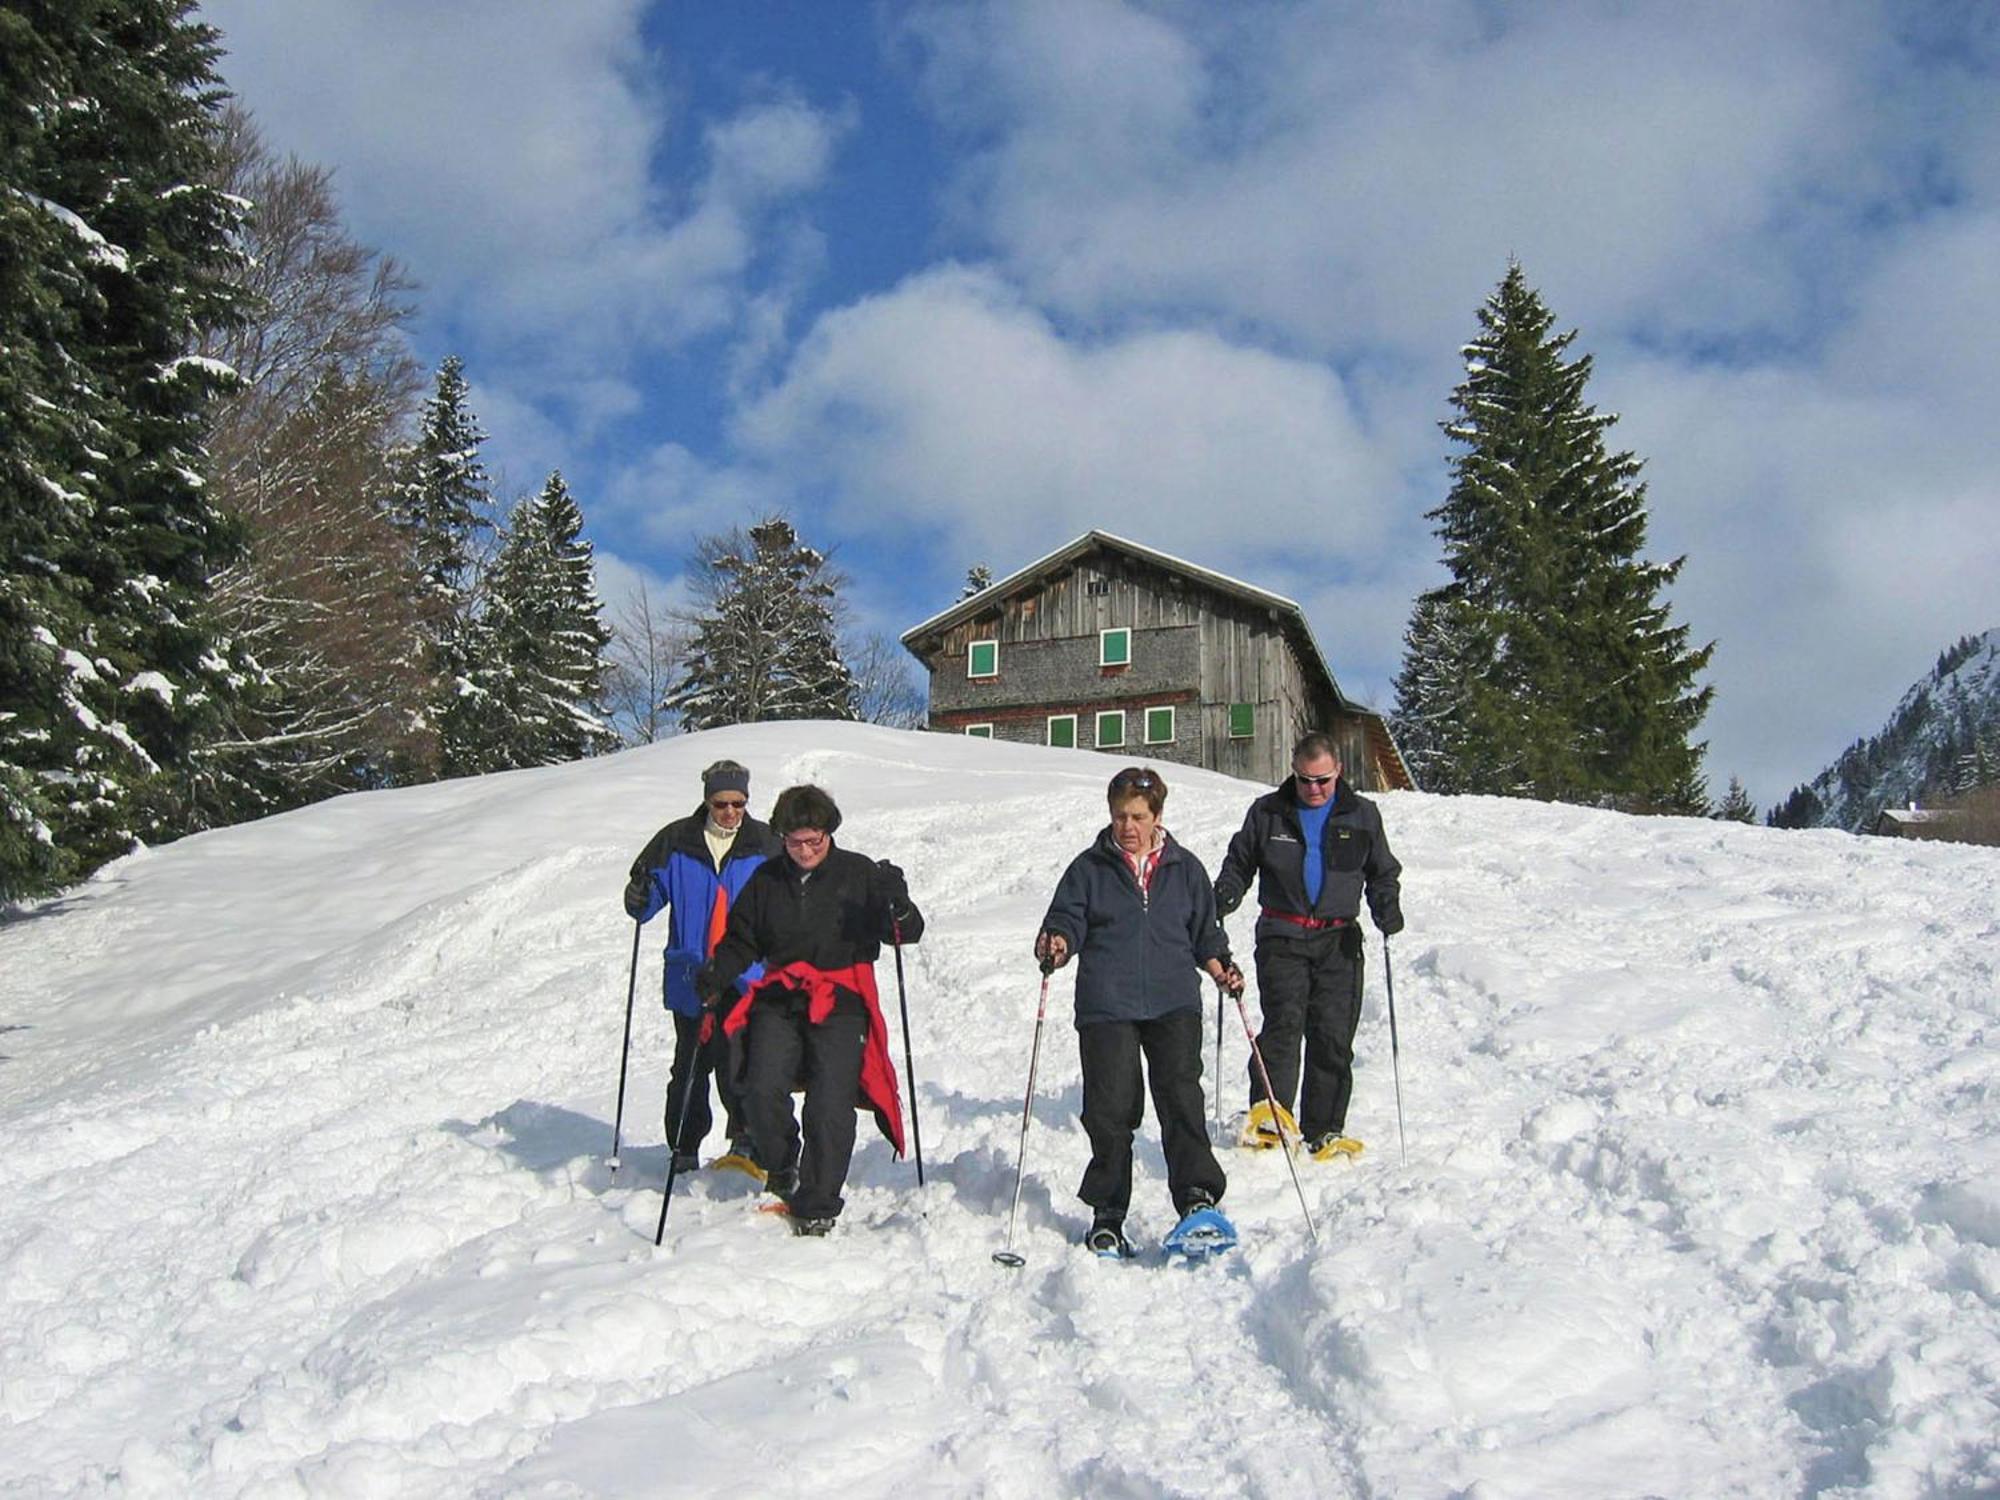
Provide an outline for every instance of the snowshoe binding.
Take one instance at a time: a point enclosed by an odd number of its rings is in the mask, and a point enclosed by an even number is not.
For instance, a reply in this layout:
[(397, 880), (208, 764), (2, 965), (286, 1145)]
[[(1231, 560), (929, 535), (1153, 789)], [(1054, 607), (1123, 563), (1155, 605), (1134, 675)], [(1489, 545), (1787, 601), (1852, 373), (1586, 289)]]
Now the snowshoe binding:
[(1190, 1263), (1199, 1263), (1230, 1250), (1238, 1244), (1238, 1233), (1232, 1222), (1214, 1205), (1204, 1205), (1193, 1208), (1165, 1238), (1163, 1246), (1170, 1259), (1180, 1259)]
[(1086, 1235), (1083, 1242), (1086, 1248), (1100, 1258), (1111, 1260), (1130, 1260), (1137, 1254), (1135, 1248), (1125, 1236), (1119, 1223), (1105, 1221), (1097, 1223)]
[(1253, 1103), (1246, 1116), (1237, 1144), (1246, 1149), (1275, 1149), (1288, 1142), (1297, 1143), (1300, 1138), (1296, 1123), (1290, 1112), (1281, 1105), (1274, 1106), (1268, 1099)]

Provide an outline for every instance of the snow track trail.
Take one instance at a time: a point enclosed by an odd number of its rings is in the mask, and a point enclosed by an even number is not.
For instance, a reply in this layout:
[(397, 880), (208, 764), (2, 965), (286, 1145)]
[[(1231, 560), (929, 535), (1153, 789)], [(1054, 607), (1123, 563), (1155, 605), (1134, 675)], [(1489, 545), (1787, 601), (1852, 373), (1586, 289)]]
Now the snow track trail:
[[(1151, 1119), (1141, 1133), (1131, 1228), (1143, 1258), (1111, 1264), (1082, 1251), (1080, 1091), (1068, 972), (1052, 984), (1015, 1246), (1027, 1264), (1001, 1269), (1039, 979), (1028, 946), (1056, 876), (1099, 826), (1108, 758), (850, 726), (767, 725), (696, 736), (587, 764), (340, 801), (136, 856), (0, 930), (0, 1494), (538, 1499), (732, 1493), (885, 1496), (1910, 1496), (2000, 1493), (2000, 854), (1478, 799), (1382, 798), (1412, 925), (1394, 949), (1410, 1164), (1397, 1159), (1379, 944), (1371, 938), (1352, 1130), (1369, 1144), (1359, 1161), (1298, 1164), (1321, 1240), (1312, 1247), (1281, 1157), (1221, 1148), (1240, 1248), (1200, 1268), (1160, 1263), (1171, 1215)], [(658, 930), (645, 934), (621, 1170), (606, 1169), (632, 930), (617, 905), (627, 863), (656, 827), (692, 807), (699, 766), (725, 754), (753, 767), (753, 806), (809, 775), (841, 801), (845, 844), (903, 865), (931, 930), (904, 953), (928, 1186), (863, 1121), (845, 1215), (827, 1240), (795, 1239), (740, 1173), (684, 1174), (658, 1251), (652, 1245), (666, 1163), (659, 1117), (672, 1036), (658, 1003)], [(1212, 868), (1256, 787), (1171, 767), (1167, 827)], [(1246, 1046), (1233, 1009), (1224, 1017), (1222, 1108), (1242, 1109)], [(903, 1042), (888, 957), (880, 971), (900, 1076)], [(1249, 913), (1229, 925), (1247, 960)]]

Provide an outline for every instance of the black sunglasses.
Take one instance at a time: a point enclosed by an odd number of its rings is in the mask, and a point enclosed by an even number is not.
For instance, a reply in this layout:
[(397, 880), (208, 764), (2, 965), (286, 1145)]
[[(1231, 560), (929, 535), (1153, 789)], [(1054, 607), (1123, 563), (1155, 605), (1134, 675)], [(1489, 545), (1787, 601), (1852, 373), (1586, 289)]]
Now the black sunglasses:
[(1334, 782), (1337, 778), (1337, 774), (1332, 774), (1313, 776), (1295, 772), (1294, 777), (1298, 783), (1315, 787), (1327, 785)]

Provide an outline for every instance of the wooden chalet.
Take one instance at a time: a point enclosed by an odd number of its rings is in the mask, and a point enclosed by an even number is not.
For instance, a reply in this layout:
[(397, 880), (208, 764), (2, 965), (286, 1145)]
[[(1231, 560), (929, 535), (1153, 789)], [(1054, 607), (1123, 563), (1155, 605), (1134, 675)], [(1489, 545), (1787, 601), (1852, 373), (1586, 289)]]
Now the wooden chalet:
[(1291, 745), (1310, 729), (1324, 730), (1338, 742), (1347, 777), (1360, 791), (1413, 787), (1412, 779), (1381, 715), (1343, 696), (1298, 604), (1266, 590), (1095, 529), (906, 631), (900, 640), (929, 671), (929, 728), (1019, 742), (1098, 749), (1134, 761), (1179, 762), (1273, 785), (1289, 774)]

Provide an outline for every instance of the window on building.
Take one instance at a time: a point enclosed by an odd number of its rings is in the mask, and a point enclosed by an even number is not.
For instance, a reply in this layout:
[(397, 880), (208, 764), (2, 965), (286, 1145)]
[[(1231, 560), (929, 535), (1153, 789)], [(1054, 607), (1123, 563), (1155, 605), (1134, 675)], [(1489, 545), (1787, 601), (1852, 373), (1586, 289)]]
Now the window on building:
[(1124, 747), (1126, 740), (1125, 711), (1099, 711), (1095, 717), (1095, 746), (1100, 749)]
[(1144, 736), (1146, 744), (1161, 744), (1170, 743), (1176, 738), (1176, 719), (1174, 706), (1164, 706), (1145, 709)]
[(1077, 741), (1078, 716), (1074, 714), (1050, 716), (1047, 721), (1047, 743), (1051, 746), (1065, 748), (1075, 748)]
[(964, 733), (969, 737), (977, 737), (990, 739), (994, 738), (994, 725), (989, 722), (985, 723), (970, 724), (965, 726)]
[(972, 641), (968, 649), (968, 678), (994, 677), (998, 675), (998, 641), (993, 639)]
[(1086, 582), (1086, 596), (1091, 597), (1109, 596), (1111, 590), (1111, 585), (1108, 579), (1101, 577), (1089, 577)]
[(1254, 716), (1253, 705), (1248, 703), (1231, 703), (1228, 709), (1228, 737), (1232, 739), (1254, 738)]
[(1100, 631), (1100, 665), (1110, 667), (1128, 666), (1131, 661), (1131, 629), (1122, 627)]

